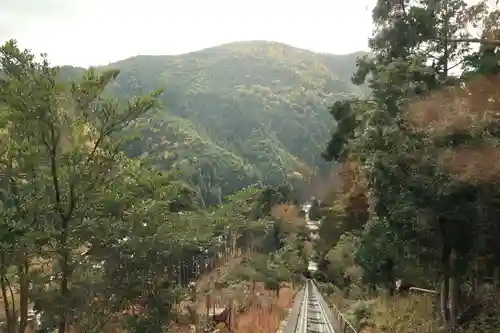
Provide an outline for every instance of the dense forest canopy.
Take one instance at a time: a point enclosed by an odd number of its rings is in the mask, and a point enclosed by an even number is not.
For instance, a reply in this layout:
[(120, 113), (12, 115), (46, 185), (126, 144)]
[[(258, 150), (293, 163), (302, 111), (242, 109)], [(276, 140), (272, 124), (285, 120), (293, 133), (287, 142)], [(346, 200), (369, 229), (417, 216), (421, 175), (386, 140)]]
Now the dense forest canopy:
[[(151, 158), (162, 168), (179, 167), (198, 194), (200, 201), (207, 205), (220, 203), (225, 197), (241, 188), (257, 183), (276, 185), (287, 183), (296, 186), (316, 173), (324, 175), (329, 171), (329, 164), (324, 162), (320, 155), (330, 134), (332, 121), (325, 107), (333, 101), (365, 94), (366, 88), (354, 85), (350, 80), (359, 53), (344, 55), (320, 54), (279, 43), (260, 41), (227, 44), (179, 56), (139, 56), (114, 63), (105, 67), (120, 69), (120, 76), (108, 87), (112, 96), (129, 97), (160, 87), (165, 91), (162, 96), (163, 110), (152, 117), (143, 117), (129, 130), (137, 139), (132, 141), (127, 149), (130, 156)], [(84, 70), (65, 66), (61, 75), (70, 78)]]
[(396, 318), (416, 310), (419, 297), (399, 312), (393, 307), (392, 317), (381, 318), (376, 324), (372, 321), (377, 315), (373, 305), (366, 309), (369, 318), (358, 319), (358, 324), (376, 329), (388, 325), (393, 332), (438, 332), (444, 330), (468, 329), (472, 332), (488, 332), (499, 328), (499, 313), (491, 310), (497, 306), (500, 289), (498, 198), (498, 122), (500, 74), (500, 12), (498, 2), (479, 1), (473, 4), (461, 0), (424, 1), (379, 1), (373, 10), (374, 32), (369, 42), (373, 57), (360, 58), (352, 82), (368, 85), (372, 90), (371, 98), (340, 101), (333, 104), (330, 111), (337, 124), (324, 155), (326, 159), (340, 162), (342, 183), (337, 192), (332, 194), (324, 213), (319, 250), (322, 271), (343, 290), (385, 289), (394, 295), (396, 278), (434, 291), (441, 297), (437, 305), (433, 297), (420, 314), (412, 314), (422, 326)]
[[(283, 285), (300, 283), (311, 257), (318, 261), (318, 278), (330, 284), (337, 304), (362, 332), (494, 332), (500, 328), (500, 256), (499, 192), (500, 18), (499, 2), (478, 1), (473, 4), (460, 0), (378, 0), (372, 12), (374, 30), (369, 42), (371, 50), (342, 56), (316, 53), (273, 42), (256, 41), (232, 43), (178, 56), (138, 56), (98, 68), (52, 67), (45, 56), (38, 58), (11, 39), (0, 48), (0, 328), (8, 333), (33, 333), (32, 310), (39, 316), (36, 326), (44, 332), (128, 332), (153, 333), (174, 331), (185, 312), (180, 305), (190, 299), (188, 309), (193, 323), (198, 324), (199, 296), (211, 296), (215, 289), (225, 293), (224, 285), (241, 287), (251, 304), (257, 294), (255, 282), (260, 282), (278, 298)], [(309, 185), (319, 178), (330, 191), (313, 202), (307, 214), (300, 206), (316, 189)], [(427, 295), (401, 297), (401, 285), (423, 287)], [(212, 281), (213, 274), (232, 261), (224, 280)], [(321, 219), (317, 237), (313, 237), (306, 223)], [(211, 275), (205, 290), (196, 290), (196, 282)]]
[[(198, 135), (195, 122), (179, 117), (177, 124), (185, 124), (176, 132), (171, 122), (165, 122), (160, 140), (181, 140), (182, 151), (175, 151), (176, 144), (150, 149), (147, 138), (139, 143), (140, 152), (131, 148), (130, 137), (137, 127), (165, 111), (161, 88), (142, 94), (119, 95), (111, 90), (118, 88), (119, 69), (91, 69), (83, 72), (66, 68), (52, 68), (45, 56), (39, 60), (28, 50), (22, 50), (13, 39), (0, 47), (0, 141), (0, 295), (1, 299), (0, 330), (9, 333), (32, 333), (35, 327), (43, 332), (110, 332), (118, 329), (130, 332), (160, 332), (170, 330), (184, 313), (179, 304), (188, 297), (187, 288), (203, 274), (208, 274), (230, 260), (245, 255), (260, 257), (251, 261), (268, 287), (279, 290), (282, 282), (297, 280), (306, 267), (307, 255), (303, 248), (304, 228), (290, 226), (272, 213), (276, 205), (292, 202), (292, 189), (286, 184), (274, 187), (260, 185), (243, 187), (241, 183), (233, 184), (224, 202), (208, 206), (200, 203), (198, 191), (205, 186), (209, 194), (213, 187), (234, 180), (215, 177), (212, 182), (187, 184), (186, 171), (165, 163), (169, 154), (201, 158), (204, 151), (196, 149), (203, 144), (212, 147), (213, 162), (233, 158), (246, 167), (242, 158), (228, 153), (212, 141), (192, 142)], [(204, 159), (200, 177), (217, 173)], [(143, 157), (149, 153), (166, 156), (163, 163)], [(155, 133), (156, 128), (141, 127), (139, 131)], [(245, 177), (244, 173), (236, 170), (233, 177)]]

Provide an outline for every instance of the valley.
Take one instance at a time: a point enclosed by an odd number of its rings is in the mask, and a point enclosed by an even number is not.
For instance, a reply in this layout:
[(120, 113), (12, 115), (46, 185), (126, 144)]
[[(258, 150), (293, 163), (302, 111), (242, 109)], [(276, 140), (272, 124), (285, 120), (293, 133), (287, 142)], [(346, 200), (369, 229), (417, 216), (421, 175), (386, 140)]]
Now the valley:
[[(129, 45), (138, 55), (97, 67), (54, 66), (47, 55), (37, 55), (15, 39), (4, 40), (0, 53), (0, 329), (4, 333), (299, 333), (313, 331), (352, 333), (491, 333), (500, 328), (500, 189), (500, 118), (500, 6), (492, 1), (379, 1), (373, 4), (369, 51), (339, 55), (318, 53), (277, 42), (261, 40), (237, 41), (178, 55), (140, 55), (146, 43), (164, 41), (154, 29), (136, 45), (128, 39), (147, 24), (137, 21), (127, 25), (130, 30), (104, 34), (103, 23), (123, 14), (104, 6), (79, 15), (91, 24), (85, 32), (68, 29), (65, 41), (58, 33), (35, 41), (60, 43), (55, 59), (72, 51), (70, 41), (96, 39), (85, 46), (85, 58)], [(296, 37), (312, 24), (298, 19), (288, 31)], [(320, 43), (348, 46), (328, 35)], [(352, 23), (357, 14), (345, 8), (341, 15)], [(50, 28), (47, 24), (26, 25), (26, 29)], [(107, 11), (107, 20), (96, 20), (100, 10)], [(342, 28), (343, 38), (355, 33)], [(238, 39), (217, 37), (222, 42)]]
[[(120, 69), (120, 75), (107, 89), (112, 95), (127, 98), (163, 87), (161, 110), (153, 116), (140, 119), (127, 130), (133, 138), (126, 149), (130, 157), (146, 158), (162, 169), (179, 168), (203, 205), (219, 204), (230, 194), (256, 183), (274, 186), (288, 184), (296, 188), (301, 200), (306, 200), (311, 193), (303, 183), (317, 177), (326, 177), (332, 167), (321, 158), (334, 123), (326, 107), (335, 101), (366, 94), (367, 90), (351, 83), (350, 78), (355, 68), (356, 58), (364, 53), (341, 55), (318, 54), (279, 43), (263, 41), (251, 41), (223, 45), (179, 56), (140, 56), (116, 62), (102, 69)], [(60, 75), (72, 79), (85, 71), (79, 68), (63, 67)]]

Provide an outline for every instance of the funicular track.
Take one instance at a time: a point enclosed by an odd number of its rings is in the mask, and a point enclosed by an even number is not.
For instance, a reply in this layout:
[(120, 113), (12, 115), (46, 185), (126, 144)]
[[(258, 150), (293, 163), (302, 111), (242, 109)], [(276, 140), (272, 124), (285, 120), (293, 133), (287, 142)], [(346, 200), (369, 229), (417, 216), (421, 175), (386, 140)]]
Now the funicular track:
[(304, 288), (297, 298), (297, 307), (290, 317), (289, 321), (285, 327), (283, 333), (342, 333), (342, 331), (336, 329), (337, 325), (318, 289), (312, 280), (307, 280)]

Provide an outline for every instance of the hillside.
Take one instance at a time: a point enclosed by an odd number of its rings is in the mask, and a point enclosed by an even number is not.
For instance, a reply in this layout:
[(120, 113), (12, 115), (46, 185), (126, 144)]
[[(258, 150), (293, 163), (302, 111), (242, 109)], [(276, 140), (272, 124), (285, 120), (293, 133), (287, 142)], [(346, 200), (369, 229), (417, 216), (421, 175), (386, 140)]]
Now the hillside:
[[(319, 155), (329, 138), (332, 122), (326, 107), (333, 101), (364, 92), (350, 82), (350, 76), (354, 70), (356, 58), (360, 53), (345, 55), (320, 54), (272, 42), (253, 41), (233, 43), (177, 56), (137, 56), (111, 64), (105, 67), (121, 69), (121, 74), (111, 88), (112, 93), (123, 97), (142, 93), (159, 88), (164, 88), (164, 111), (150, 119), (144, 119), (132, 129), (141, 138), (130, 144), (129, 153), (136, 156), (150, 157), (163, 167), (179, 166), (206, 204), (217, 203), (225, 196), (240, 188), (259, 182), (275, 185), (299, 177), (298, 172), (305, 176), (313, 172), (324, 171), (328, 168)], [(71, 76), (80, 71), (65, 67), (66, 74)]]

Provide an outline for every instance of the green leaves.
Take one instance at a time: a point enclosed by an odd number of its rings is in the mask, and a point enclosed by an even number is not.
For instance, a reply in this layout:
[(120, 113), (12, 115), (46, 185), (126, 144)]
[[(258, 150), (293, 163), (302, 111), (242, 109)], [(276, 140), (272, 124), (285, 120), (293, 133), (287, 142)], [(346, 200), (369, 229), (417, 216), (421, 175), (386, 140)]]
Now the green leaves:
[[(213, 142), (212, 159), (206, 159), (196, 151), (189, 153), (194, 172), (183, 180), (170, 161), (164, 164), (169, 171), (160, 171), (146, 158), (134, 159), (127, 157), (121, 149), (130, 149), (127, 133), (138, 128), (136, 121), (147, 127), (151, 112), (160, 107), (161, 90), (128, 99), (110, 97), (108, 92), (121, 78), (119, 70), (101, 70), (91, 69), (79, 78), (64, 73), (64, 69), (52, 68), (44, 57), (39, 63), (29, 51), (22, 51), (13, 40), (0, 49), (0, 62), (2, 69), (0, 99), (0, 200), (2, 207), (0, 214), (0, 286), (5, 293), (9, 288), (7, 280), (20, 290), (21, 305), (20, 322), (25, 323), (30, 299), (34, 300), (36, 309), (43, 312), (43, 328), (64, 333), (70, 324), (86, 332), (101, 332), (111, 317), (119, 317), (123, 330), (163, 331), (172, 317), (173, 305), (183, 294), (183, 288), (213, 263), (214, 258), (234, 256), (237, 250), (246, 251), (259, 247), (274, 251), (280, 248), (291, 231), (284, 228), (270, 218), (272, 206), (289, 200), (290, 188), (249, 187), (248, 179), (243, 179), (240, 171), (255, 172), (243, 160), (232, 153), (223, 163), (235, 162), (233, 178), (224, 179), (228, 186), (220, 187), (221, 175), (211, 163), (219, 158), (221, 152)], [(263, 269), (272, 273), (269, 282), (274, 285), (304, 271), (299, 242), (293, 241), (293, 249), (275, 253), (274, 258), (256, 270), (261, 277), (265, 277)], [(204, 199), (202, 192), (218, 195), (218, 206), (198, 207), (198, 199)], [(9, 316), (9, 333), (13, 333), (17, 320), (13, 310), (18, 305), (5, 303)], [(244, 185), (246, 189), (222, 201), (224, 192)], [(190, 143), (197, 141), (187, 129), (179, 126)], [(138, 309), (134, 320), (126, 320), (132, 309)], [(287, 163), (280, 154), (276, 159), (278, 167)], [(162, 153), (168, 159), (180, 152)], [(62, 79), (70, 77), (74, 80), (68, 83)], [(6, 273), (17, 272), (8, 279)]]
[[(495, 73), (493, 48), (481, 47), (481, 51), (470, 56), (465, 56), (471, 48), (469, 43), (446, 42), (438, 37), (443, 35), (448, 39), (468, 37), (467, 25), (485, 23), (484, 18), (488, 16), (484, 5), (472, 6), (458, 0), (441, 2), (427, 1), (405, 4), (405, 8), (395, 9), (386, 2), (379, 2), (373, 12), (376, 28), (370, 43), (374, 56), (358, 59), (358, 69), (352, 80), (357, 84), (368, 83), (373, 92), (370, 100), (338, 102), (331, 107), (331, 113), (337, 122), (324, 157), (344, 162), (359, 161), (363, 179), (366, 184), (365, 195), (369, 204), (367, 211), (369, 218), (360, 234), (361, 240), (357, 260), (367, 272), (375, 274), (380, 268), (376, 264), (390, 257), (395, 260), (395, 269), (401, 274), (411, 269), (411, 261), (418, 257), (429, 270), (438, 264), (436, 243), (449, 244), (451, 235), (457, 235), (475, 230), (469, 223), (459, 223), (465, 215), (470, 220), (476, 218), (476, 212), (469, 206), (465, 193), (470, 193), (469, 185), (455, 182), (439, 161), (443, 156), (443, 144), (452, 150), (465, 141), (469, 142), (475, 132), (474, 128), (466, 128), (467, 134), (454, 132), (441, 141), (413, 127), (407, 105), (414, 107), (420, 118), (427, 117), (432, 118), (432, 103), (452, 103), (451, 99), (427, 101), (424, 96), (439, 88), (456, 83), (456, 79), (450, 76), (452, 68), (464, 62), (476, 73)], [(356, 220), (356, 215), (337, 216), (336, 225), (342, 225), (349, 219)], [(437, 228), (436, 219), (446, 224), (445, 233)], [(466, 210), (456, 215), (458, 198), (462, 199), (460, 206)], [(412, 104), (417, 97), (423, 101), (417, 106)], [(354, 211), (354, 207), (347, 206), (344, 211)], [(475, 135), (476, 140), (485, 140)], [(456, 198), (451, 205), (450, 198)]]
[[(130, 130), (140, 137), (128, 146), (127, 155), (136, 157), (142, 155), (153, 160), (157, 166), (165, 170), (174, 167), (182, 171), (184, 180), (196, 191), (200, 203), (209, 206), (221, 204), (226, 196), (258, 182), (275, 187), (285, 182), (293, 182), (297, 172), (306, 179), (316, 168), (328, 173), (329, 165), (317, 157), (329, 133), (329, 119), (323, 108), (326, 100), (335, 100), (355, 95), (364, 90), (350, 83), (349, 77), (354, 66), (354, 55), (338, 56), (305, 53), (285, 45), (270, 45), (266, 42), (253, 42), (244, 45), (234, 44), (177, 57), (135, 57), (116, 64), (123, 71), (109, 90), (119, 96), (134, 96), (139, 91), (159, 86), (165, 87), (166, 91), (164, 95), (165, 109), (156, 117), (142, 119)], [(165, 151), (170, 155), (165, 159)]]
[[(120, 151), (122, 144), (116, 134), (136, 119), (145, 115), (156, 106), (161, 90), (123, 102), (102, 97), (105, 87), (119, 75), (118, 71), (97, 72), (92, 70), (76, 82), (70, 84), (57, 80), (57, 69), (50, 68), (47, 61), (36, 62), (29, 51), (20, 51), (12, 40), (0, 48), (0, 62), (3, 72), (1, 84), (2, 114), (2, 141), (0, 186), (4, 191), (2, 216), (3, 232), (0, 250), (2, 256), (9, 255), (13, 260), (0, 262), (2, 272), (10, 265), (18, 267), (15, 283), (20, 291), (21, 309), (27, 309), (28, 296), (27, 281), (36, 262), (49, 261), (51, 269), (41, 269), (40, 274), (57, 277), (49, 290), (44, 290), (42, 278), (30, 297), (40, 301), (35, 305), (50, 319), (43, 323), (46, 327), (59, 326), (59, 333), (65, 332), (66, 323), (75, 321), (82, 325), (89, 325), (88, 330), (99, 330), (106, 317), (135, 301), (142, 294), (145, 281), (154, 282), (164, 274), (164, 268), (154, 270), (160, 258), (166, 265), (175, 245), (168, 241), (159, 241), (154, 237), (162, 224), (174, 215), (169, 210), (179, 191), (172, 175), (158, 176), (156, 171), (144, 172), (144, 165), (127, 159)], [(111, 286), (111, 294), (120, 295), (114, 300), (101, 301), (106, 286)], [(117, 272), (108, 269), (119, 262), (129, 263), (124, 271)], [(129, 286), (132, 291), (126, 295), (119, 292), (134, 279), (141, 283)], [(164, 232), (160, 236), (172, 238), (176, 231)], [(21, 323), (25, 323), (27, 311), (21, 310)], [(0, 278), (4, 282), (5, 274), (1, 272)], [(138, 241), (147, 247), (138, 247)], [(179, 232), (192, 232), (181, 228)], [(8, 303), (5, 308), (16, 306)]]

